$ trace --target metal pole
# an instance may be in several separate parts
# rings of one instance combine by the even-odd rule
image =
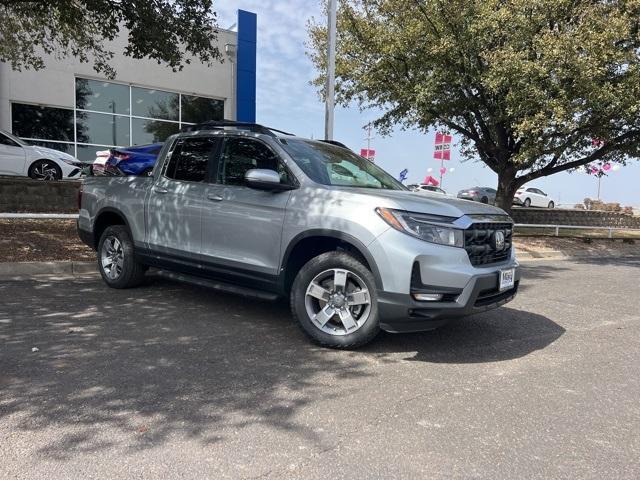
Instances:
[[[329,140],[333,140],[334,121],[335,83],[335,61],[336,39],[336,22],[337,0],[328,0],[328,39],[327,62],[326,104],[325,105],[325,139]]]
[[[601,176],[599,176],[598,179],[598,186],[597,195],[597,199],[600,200],[601,182]]]

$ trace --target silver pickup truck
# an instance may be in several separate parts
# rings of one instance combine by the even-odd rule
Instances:
[[[416,195],[380,168],[341,145],[295,137],[255,124],[208,122],[194,131],[174,135],[165,142],[151,177],[87,177],[80,192],[79,236],[96,251],[102,279],[112,288],[128,288],[140,284],[148,267],[157,267],[187,280],[205,281],[223,290],[270,299],[288,297],[295,320],[312,340],[327,347],[348,348],[368,343],[379,331],[408,332],[434,329],[450,319],[502,306],[516,295],[520,274],[512,243],[512,219],[501,210],[489,205],[435,195]]]

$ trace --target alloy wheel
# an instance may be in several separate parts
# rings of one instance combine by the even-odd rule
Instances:
[[[305,294],[305,305],[307,313],[313,324],[322,331],[331,335],[346,335],[355,332],[365,324],[371,314],[371,296],[365,283],[357,274],[345,269],[330,269],[318,274],[310,283]]]
[[[109,236],[104,240],[101,252],[101,264],[104,272],[109,279],[113,280],[117,280],[122,273],[124,262],[124,251],[121,243],[115,236]]]
[[[57,169],[55,164],[50,162],[40,162],[34,166],[32,171],[34,178],[41,180],[48,180],[46,181],[56,180],[57,176]]]

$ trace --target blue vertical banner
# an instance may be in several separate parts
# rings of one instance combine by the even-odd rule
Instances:
[[[236,120],[246,122],[256,122],[256,61],[257,39],[257,17],[255,13],[242,10],[238,10],[238,31],[237,62],[236,95]]]

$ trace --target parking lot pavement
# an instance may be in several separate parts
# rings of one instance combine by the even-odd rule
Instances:
[[[609,261],[605,263],[553,262],[528,263],[518,299],[502,309],[455,322],[435,332],[403,335],[382,334],[371,346],[352,352],[326,350],[310,345],[292,323],[286,305],[260,302],[152,278],[141,288],[124,291],[108,290],[97,277],[0,282],[0,478],[339,478],[638,478],[640,474],[640,260]]]

